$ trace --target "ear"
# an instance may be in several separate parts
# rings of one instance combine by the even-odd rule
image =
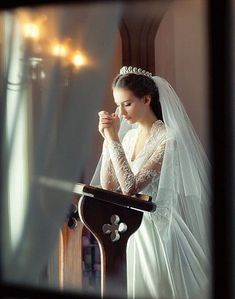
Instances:
[[[149,95],[145,95],[143,99],[144,99],[144,104],[145,104],[149,105],[151,101],[151,96]]]

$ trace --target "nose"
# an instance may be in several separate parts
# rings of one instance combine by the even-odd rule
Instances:
[[[119,115],[121,115],[125,116],[127,114],[125,108],[123,106],[119,106]]]

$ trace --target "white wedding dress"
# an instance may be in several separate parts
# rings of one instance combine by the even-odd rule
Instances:
[[[121,143],[104,141],[100,178],[102,187],[113,191],[120,189],[127,194],[143,193],[151,196],[158,207],[154,213],[145,212],[140,228],[133,234],[128,243],[127,258],[128,297],[132,298],[183,299],[209,298],[209,265],[207,255],[208,251],[207,246],[203,240],[204,234],[194,228],[198,226],[192,218],[194,208],[197,209],[194,197],[187,196],[187,202],[189,206],[185,207],[185,200],[181,199],[182,195],[176,193],[177,201],[172,199],[172,194],[165,188],[157,197],[163,159],[165,164],[164,169],[170,168],[173,173],[168,179],[173,181],[174,175],[180,176],[180,165],[177,161],[178,154],[174,155],[173,168],[172,161],[164,158],[166,147],[174,153],[177,147],[177,140],[169,132],[162,121],[158,120],[152,124],[151,132],[142,149],[133,161],[132,158],[137,139],[139,128],[133,128],[126,133]],[[198,223],[203,220],[203,211],[197,218]],[[169,181],[169,187],[176,183]],[[187,208],[191,209],[192,213],[187,213]],[[176,190],[181,188],[176,186]]]

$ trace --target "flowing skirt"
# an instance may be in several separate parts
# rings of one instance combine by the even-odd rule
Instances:
[[[150,214],[145,213],[143,219],[142,224],[136,233],[129,240],[127,251],[127,266],[128,288],[128,297],[132,298],[183,299],[205,299],[209,298],[209,270],[208,261],[201,247],[187,227],[179,216],[173,215],[170,223],[164,220],[163,218],[158,221],[152,219]]]

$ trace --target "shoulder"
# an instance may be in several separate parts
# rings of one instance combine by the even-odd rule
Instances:
[[[168,131],[163,121],[159,120],[158,120],[154,123],[153,123],[151,131],[151,134],[153,138],[157,143],[165,141],[168,139]]]
[[[175,146],[176,144],[176,139],[175,135],[174,130],[165,125],[165,123],[159,120],[155,124],[154,122],[153,130],[152,135],[153,133],[153,138],[155,142],[158,146],[170,144]]]

